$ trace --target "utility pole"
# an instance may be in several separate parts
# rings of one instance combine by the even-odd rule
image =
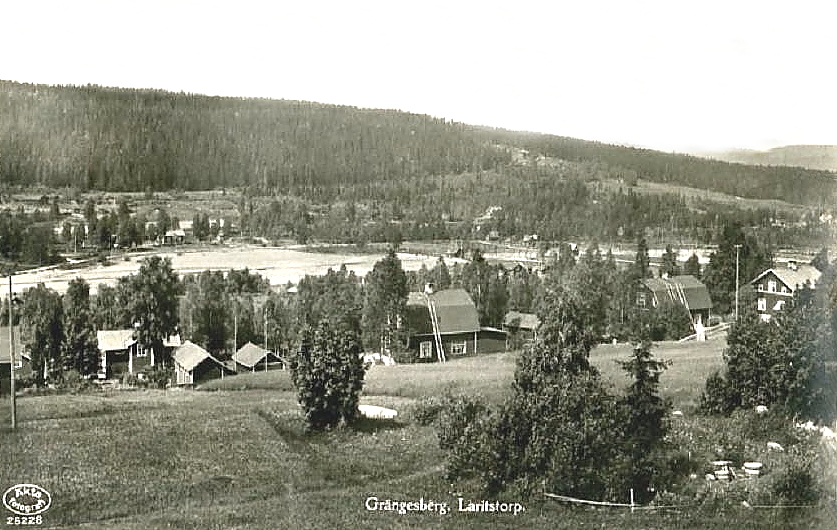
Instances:
[[[8,312],[9,334],[10,358],[10,382],[11,416],[11,429],[16,430],[16,399],[15,376],[15,363],[16,363],[14,347],[13,310],[12,273],[10,270],[9,275],[9,307]]]
[[[742,245],[740,244],[735,244],[736,252],[736,277],[735,300],[735,320],[737,323],[739,312],[739,252]]]

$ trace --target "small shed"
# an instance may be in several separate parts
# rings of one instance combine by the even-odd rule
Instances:
[[[537,330],[540,325],[540,321],[537,315],[533,313],[526,313],[515,311],[510,311],[504,316],[503,329],[511,334],[515,333],[526,339],[532,340],[537,338]]]
[[[176,349],[173,357],[175,370],[175,384],[180,386],[189,385],[197,385],[218,378],[222,378],[226,375],[234,375],[234,372],[203,348],[187,340],[181,346]]]
[[[9,328],[6,326],[0,328],[0,394],[5,394],[9,392],[10,382],[11,362],[10,355]],[[25,354],[24,349],[17,330],[15,330],[17,336],[15,342],[15,379],[18,380],[30,376],[32,372],[31,365],[29,357]]]
[[[273,352],[265,349],[250,342],[246,342],[233,356],[237,371],[266,371],[272,369],[279,369],[284,368],[284,363],[282,359]]]

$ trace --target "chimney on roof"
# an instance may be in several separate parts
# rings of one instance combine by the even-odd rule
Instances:
[[[796,271],[798,268],[798,264],[796,260],[789,260],[788,263],[788,268],[791,270]]]
[[[425,286],[424,290],[425,294],[433,294],[434,290],[434,284],[432,283],[426,283]]]

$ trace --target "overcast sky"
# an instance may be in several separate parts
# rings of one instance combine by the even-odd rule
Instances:
[[[37,83],[148,87],[216,95],[251,96],[305,100],[426,113],[459,121],[684,152],[737,148],[763,149],[786,144],[837,144],[837,1],[614,0],[490,1],[262,1],[186,2],[174,0],[111,1],[83,0],[64,1],[0,0],[0,79]]]

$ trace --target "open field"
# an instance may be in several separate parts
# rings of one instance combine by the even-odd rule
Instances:
[[[756,199],[740,197],[720,192],[680,185],[676,184],[664,183],[638,179],[637,185],[631,188],[635,193],[644,194],[668,194],[681,195],[691,202],[697,204],[710,202],[748,209],[769,209],[793,215],[800,215],[807,210],[804,205],[797,204],[775,199]],[[601,182],[605,188],[615,190],[626,187],[623,183],[613,180],[605,180]]]
[[[396,421],[364,421],[354,428],[313,436],[303,435],[301,415],[286,373],[243,374],[213,385],[218,391],[127,391],[96,394],[24,397],[19,400],[20,430],[9,432],[7,401],[0,404],[0,489],[24,482],[40,484],[52,494],[53,506],[44,515],[44,527],[135,529],[174,528],[212,529],[341,528],[618,528],[626,530],[652,528],[830,528],[831,521],[814,515],[790,519],[772,510],[752,511],[732,503],[711,516],[686,510],[631,513],[625,509],[570,508],[550,500],[505,498],[499,500],[524,503],[526,511],[519,515],[457,512],[458,494],[478,500],[475,492],[454,492],[443,476],[443,459],[433,429],[411,423],[410,406],[418,396],[435,395],[450,387],[467,392],[478,391],[495,401],[506,392],[514,369],[513,353],[455,360],[443,366],[435,364],[371,368],[362,402],[395,408],[400,414]],[[694,400],[705,374],[691,368],[720,362],[718,344],[663,344],[657,355],[675,360],[663,383],[685,402]],[[371,495],[383,499],[438,501],[448,503],[451,513],[444,514],[368,511],[364,504]],[[592,359],[615,382],[622,378],[612,361],[628,352],[625,344],[596,349]]]
[[[197,273],[206,270],[224,270],[248,268],[269,280],[272,285],[296,283],[306,275],[323,275],[330,268],[337,270],[344,264],[358,275],[365,275],[384,254],[351,254],[303,252],[291,249],[250,246],[231,247],[219,246],[190,251],[177,250],[172,247],[161,247],[159,252],[143,254],[126,254],[128,261],[120,257],[113,259],[109,266],[100,265],[72,270],[52,268],[14,275],[14,291],[21,292],[41,282],[60,293],[65,292],[69,281],[78,277],[85,279],[94,291],[101,284],[114,285],[119,277],[136,273],[139,269],[141,259],[147,255],[157,254],[171,259],[174,270],[179,274]],[[411,254],[399,254],[404,270],[419,270],[423,264],[431,268],[438,258]]]
[[[509,390],[514,373],[516,353],[501,353],[462,358],[447,364],[410,364],[391,366],[373,366],[367,374],[364,390],[366,396],[395,396],[413,399],[440,394],[446,391],[480,394],[491,402],[500,402]],[[661,376],[661,391],[664,396],[670,398],[677,409],[692,410],[696,404],[706,378],[712,371],[723,366],[722,353],[725,343],[725,337],[717,337],[705,342],[667,342],[657,343],[652,350],[655,356],[673,363]],[[213,381],[203,386],[204,390],[227,390],[254,389],[288,391],[293,389],[288,372],[271,371]],[[591,361],[614,388],[622,388],[629,384],[629,379],[615,361],[628,359],[632,345],[623,343],[615,345],[600,345],[591,352]]]

